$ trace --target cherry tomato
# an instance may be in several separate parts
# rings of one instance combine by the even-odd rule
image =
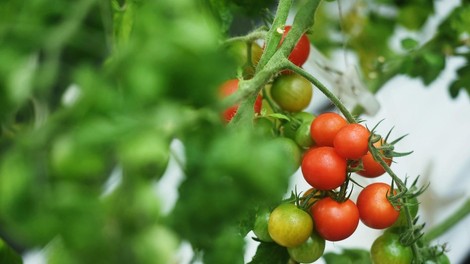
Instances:
[[[303,34],[297,43],[294,47],[288,58],[291,62],[300,67],[301,66],[305,63],[309,55],[310,49],[310,42],[306,34]],[[287,34],[290,30],[292,26],[285,26],[283,36],[282,36],[280,44],[282,43]]]
[[[311,216],[306,212],[299,208],[295,205],[290,203],[283,203],[273,210],[270,215],[268,225],[269,236],[278,244],[287,247],[295,247],[300,245],[306,241],[312,233],[313,229],[313,222]]]
[[[299,168],[302,158],[302,154],[301,150],[297,144],[292,139],[284,137],[278,137],[274,139],[281,147],[284,155],[285,155],[285,161],[292,165],[291,172],[293,173]]]
[[[325,197],[314,204],[311,208],[311,214],[314,220],[315,228],[320,235],[322,237],[326,240],[333,241],[339,241],[345,239],[354,233],[359,223],[359,212],[357,207],[352,200],[348,199],[343,202],[336,201],[329,197]]]
[[[343,117],[336,113],[330,112],[326,112],[328,113],[323,113],[317,116],[313,121],[311,125],[310,132],[313,139],[317,146],[329,146],[333,147],[334,146],[333,142],[336,135],[341,128],[347,125],[347,121]]]
[[[309,105],[312,98],[313,92],[312,84],[306,79],[297,73],[293,73],[288,75],[281,75],[276,78],[273,83],[271,89],[271,96],[274,101],[284,110],[290,112],[298,112],[303,110]]]
[[[383,229],[389,227],[395,223],[399,216],[399,210],[395,209],[388,199],[387,197],[391,192],[391,186],[385,183],[378,182],[366,186],[360,193],[357,199],[357,208],[358,206],[361,221],[367,226],[372,228],[379,229]]]
[[[257,214],[255,220],[253,231],[253,232],[257,237],[260,240],[266,242],[271,242],[273,241],[269,234],[268,227],[269,218],[271,213],[269,210],[265,209],[261,209]]]
[[[407,202],[409,205],[408,207],[410,211],[412,218],[414,219],[417,215],[419,208],[419,203],[417,197],[413,197],[413,198],[407,200]],[[399,216],[398,218],[392,226],[393,227],[404,227],[408,225],[407,223],[407,219],[405,213],[404,207],[401,207],[400,210]]]
[[[339,130],[334,138],[334,147],[337,153],[344,158],[349,159],[359,159],[367,153],[368,149],[368,144],[370,133],[367,128],[360,124],[348,124]]]
[[[322,256],[325,249],[325,240],[315,231],[313,231],[310,237],[305,242],[298,246],[294,247],[287,248],[289,254],[291,258],[295,261],[299,263],[311,263],[317,260]]]
[[[377,264],[411,264],[413,257],[412,251],[410,247],[406,247],[399,242],[399,234],[391,232],[386,232],[378,237],[373,243],[370,250],[371,254],[372,263]]]
[[[308,198],[308,200],[306,203],[311,206],[312,205],[321,198],[317,197],[321,195],[321,191],[318,190],[312,187],[313,188],[309,188],[302,196],[303,201]]]
[[[304,123],[300,125],[295,134],[294,141],[302,148],[307,149],[314,145],[314,141],[312,139],[310,135],[310,129],[311,123]]]
[[[234,58],[236,63],[243,69],[244,77],[248,77],[248,78],[253,76],[255,72],[255,68],[259,61],[261,57],[263,50],[256,42],[251,42],[251,63],[248,63],[249,57],[249,43],[240,40],[235,42],[231,43],[228,49],[229,54]]]
[[[308,151],[303,157],[301,167],[302,172],[305,179],[311,186],[319,190],[331,190],[337,188],[345,181],[346,177],[347,164],[346,160],[338,155],[332,147],[318,147]]]
[[[374,178],[382,175],[385,173],[385,169],[381,166],[379,162],[375,161],[369,150],[361,159],[363,167],[363,169],[355,173],[364,177],[370,178]],[[392,158],[384,158],[383,160],[385,161],[388,166],[390,166],[392,162]],[[378,147],[382,146],[382,143],[383,142],[379,141],[373,144],[375,145],[373,146]]]
[[[237,79],[231,79],[222,84],[219,89],[220,89],[220,96],[222,97],[226,97],[234,93],[238,88],[239,80]],[[226,109],[223,113],[224,120],[225,120],[228,124],[235,115],[238,109],[239,105],[237,104]],[[255,102],[254,106],[254,110],[256,114],[260,114],[261,110],[262,103],[262,99],[261,95],[258,95]]]

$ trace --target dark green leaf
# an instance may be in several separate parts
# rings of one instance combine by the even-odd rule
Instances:
[[[267,243],[261,242],[258,246],[256,253],[252,260],[247,264],[286,264],[289,259],[289,255],[286,248],[279,245],[275,243]]]
[[[0,239],[0,263],[11,264],[21,264],[24,262],[23,261],[20,255],[16,252],[1,238]]]

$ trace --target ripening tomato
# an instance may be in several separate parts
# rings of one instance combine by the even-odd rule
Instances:
[[[299,40],[294,47],[288,58],[291,62],[300,67],[301,66],[305,63],[308,58],[310,50],[310,42],[306,34],[303,34]],[[282,37],[280,43],[281,44],[287,35],[291,28],[291,26],[285,26],[284,28],[284,32]]]
[[[259,61],[262,55],[263,49],[255,42],[248,43],[244,41],[240,40],[231,43],[228,48],[229,53],[235,60],[237,64],[242,68],[244,76],[245,77],[249,78],[253,76],[255,72],[255,68]],[[251,62],[249,64],[249,57],[251,58]]]
[[[338,155],[332,147],[316,147],[306,152],[302,160],[301,167],[302,172],[305,179],[311,186],[319,190],[332,190],[340,186],[346,179],[347,164],[346,160]]]
[[[322,237],[326,240],[333,241],[339,241],[345,239],[354,233],[359,223],[359,212],[357,207],[353,201],[349,199],[343,202],[334,201],[331,197],[325,197],[314,204],[311,208],[311,214],[314,220],[315,228],[320,235]]]
[[[293,247],[287,248],[290,257],[295,261],[299,263],[312,263],[318,259],[322,256],[325,249],[325,240],[314,230],[309,238],[303,243],[297,247]]]
[[[231,79],[222,84],[219,89],[220,97],[226,97],[234,93],[238,88],[239,80],[237,79]],[[235,115],[238,109],[239,105],[235,105],[226,109],[223,113],[224,120],[225,120],[228,124]],[[261,95],[258,95],[255,102],[254,106],[254,110],[256,114],[260,114],[261,110],[262,103],[262,99]]]
[[[363,168],[362,170],[355,172],[359,175],[369,178],[374,178],[382,175],[385,173],[385,169],[381,166],[379,162],[375,161],[369,150],[361,159]],[[388,166],[390,166],[392,162],[392,158],[384,158],[383,160],[385,161]],[[383,145],[382,141],[379,141],[373,144],[377,148]]]
[[[319,115],[314,119],[311,125],[310,130],[311,135],[313,139],[317,146],[329,146],[334,147],[334,139],[336,135],[340,129],[348,124],[344,118],[338,114],[333,112],[327,112]]]
[[[276,207],[271,213],[269,217],[268,228],[270,237],[278,244],[287,247],[295,247],[300,245],[306,241],[312,233],[313,229],[313,220],[309,214],[292,203],[283,203]]]
[[[370,133],[367,128],[360,124],[347,124],[338,131],[334,138],[334,147],[337,153],[344,158],[349,159],[359,159],[367,153],[368,149],[368,145]]]
[[[272,99],[284,110],[290,112],[297,112],[301,111],[307,107],[310,103],[312,98],[313,92],[313,88],[311,83],[306,79],[297,73],[293,73],[288,75],[281,75],[276,78],[273,83],[270,91]]]
[[[412,264],[413,256],[411,248],[405,246],[400,243],[399,238],[399,234],[391,232],[386,232],[378,237],[373,243],[370,250],[371,254],[371,259],[373,264]]]
[[[392,205],[388,199],[388,195],[390,195],[392,190],[390,185],[382,182],[377,182],[366,186],[359,194],[357,200],[357,206],[359,210],[361,221],[368,227],[376,229],[383,229],[392,226],[399,217],[399,211]]]

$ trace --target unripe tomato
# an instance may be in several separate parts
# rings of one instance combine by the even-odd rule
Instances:
[[[317,260],[322,256],[325,249],[325,240],[314,230],[309,238],[305,242],[298,246],[294,247],[287,248],[290,257],[294,260],[299,263],[311,263]]]
[[[306,34],[303,34],[299,40],[294,47],[288,58],[291,62],[300,67],[301,66],[305,63],[308,58],[310,50],[310,42]],[[280,44],[281,44],[291,28],[291,26],[285,26],[283,36],[282,36]]]
[[[311,208],[311,214],[315,224],[315,228],[320,235],[322,237],[326,240],[333,241],[339,241],[345,239],[353,234],[357,227],[359,222],[359,212],[357,207],[352,200],[348,199],[343,202],[336,201],[329,197],[325,197],[314,204]]]
[[[395,223],[399,216],[399,210],[395,209],[388,199],[387,196],[392,193],[391,186],[385,183],[377,182],[366,186],[359,194],[357,200],[357,208],[358,206],[361,221],[368,227],[378,229],[383,229],[389,227]]]
[[[305,180],[313,187],[319,190],[332,190],[343,184],[346,179],[347,163],[344,158],[340,157],[332,147],[318,147],[307,151],[302,160],[301,169]]]
[[[371,254],[371,259],[373,264],[411,264],[413,259],[412,251],[410,247],[406,247],[399,242],[399,235],[395,233],[391,232],[386,232],[378,237],[373,243],[370,250]]]
[[[341,128],[335,136],[333,144],[336,151],[339,155],[346,159],[359,159],[367,153],[368,149],[368,145],[370,133],[367,128],[360,124],[348,124]]]
[[[413,197],[413,198],[407,200],[408,207],[412,218],[414,219],[417,216],[419,208],[419,203],[417,197]],[[404,207],[401,207],[400,210],[399,216],[398,218],[392,226],[392,228],[397,227],[405,227],[408,225]]]
[[[288,75],[281,75],[276,78],[273,83],[271,89],[271,97],[283,110],[291,112],[298,112],[303,110],[309,105],[312,98],[313,92],[312,84],[306,79],[297,73],[295,73]]]
[[[242,40],[231,43],[228,49],[229,54],[233,57],[238,65],[243,68],[244,77],[252,77],[255,72],[255,68],[259,61],[262,55],[263,49],[255,42],[248,43]],[[251,46],[251,61],[252,62],[248,63],[249,57],[249,53],[248,49],[250,44]]]
[[[313,229],[313,221],[310,215],[295,205],[290,203],[283,203],[274,209],[270,215],[268,225],[269,236],[278,244],[287,247],[295,247],[300,245],[306,241],[312,233]]]
[[[269,210],[265,209],[261,209],[256,215],[253,231],[253,232],[257,237],[260,240],[266,242],[271,242],[273,241],[270,235],[269,236],[268,226],[269,218],[271,213]]]
[[[231,79],[222,84],[219,89],[220,95],[222,98],[230,95],[234,93],[238,88],[239,80],[237,79]],[[235,115],[238,109],[239,105],[237,104],[226,109],[223,113],[223,117],[224,119],[227,123],[231,121],[231,120]],[[253,107],[256,114],[260,114],[261,110],[262,103],[262,99],[261,95],[258,95],[256,99],[255,103]]]
[[[319,115],[312,122],[310,130],[312,138],[317,146],[329,146],[333,147],[334,146],[333,142],[336,135],[340,129],[348,124],[344,118],[338,114],[333,112],[327,112]]]

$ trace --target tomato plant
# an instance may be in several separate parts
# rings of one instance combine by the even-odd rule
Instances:
[[[389,196],[393,195],[392,192],[391,186],[385,183],[377,182],[366,186],[360,193],[357,199],[357,206],[359,210],[360,219],[366,226],[377,229],[383,229],[392,226],[398,218],[400,213],[391,203],[388,198]]]
[[[332,147],[317,147],[319,148],[314,148],[306,152],[302,160],[301,169],[303,176],[308,183],[313,187],[319,190],[331,190],[340,186],[346,179],[346,171],[347,165],[346,160],[338,155]]]
[[[237,79],[232,79],[225,82],[220,86],[219,91],[221,97],[226,97],[234,93],[238,90],[239,80]],[[239,107],[239,105],[234,105],[224,110],[223,115],[223,117],[226,122],[230,122],[237,112]],[[259,114],[261,112],[262,102],[262,96],[258,95],[256,99],[255,103],[253,106],[255,113]]]
[[[278,244],[287,247],[295,247],[300,245],[306,241],[311,236],[313,228],[313,222],[311,216],[306,212],[299,208],[295,205],[290,203],[283,203],[275,208],[270,215],[268,225],[269,236]]]
[[[248,78],[253,76],[255,72],[255,68],[258,63],[263,51],[261,47],[255,42],[247,42],[239,40],[229,44],[228,50],[229,54],[234,58],[238,66],[242,68],[244,76]]]
[[[329,241],[338,241],[346,239],[353,234],[357,227],[359,222],[359,212],[357,206],[352,200],[348,199],[342,202],[335,201],[330,197],[326,197],[316,202],[311,208],[311,214],[314,220],[315,228],[320,235],[320,236]]]
[[[291,112],[298,112],[303,110],[309,105],[312,98],[313,91],[312,84],[307,80],[303,77],[298,74],[295,73],[287,75],[281,75],[276,78],[273,83],[271,89],[271,95],[273,99],[283,110]]]
[[[310,128],[311,136],[315,143],[319,146],[334,146],[334,140],[336,135],[342,127],[347,126],[347,121],[343,117],[336,113],[330,112],[326,112],[328,113],[323,113],[317,116],[313,121]]]
[[[371,259],[374,264],[412,264],[413,255],[410,248],[401,244],[399,240],[399,235],[394,233],[389,232],[385,232],[374,241],[371,247]]]
[[[367,153],[368,149],[368,145],[370,133],[363,125],[359,124],[348,124],[340,129],[335,136],[333,143],[335,150],[338,154],[344,158],[349,159],[359,159]]]

